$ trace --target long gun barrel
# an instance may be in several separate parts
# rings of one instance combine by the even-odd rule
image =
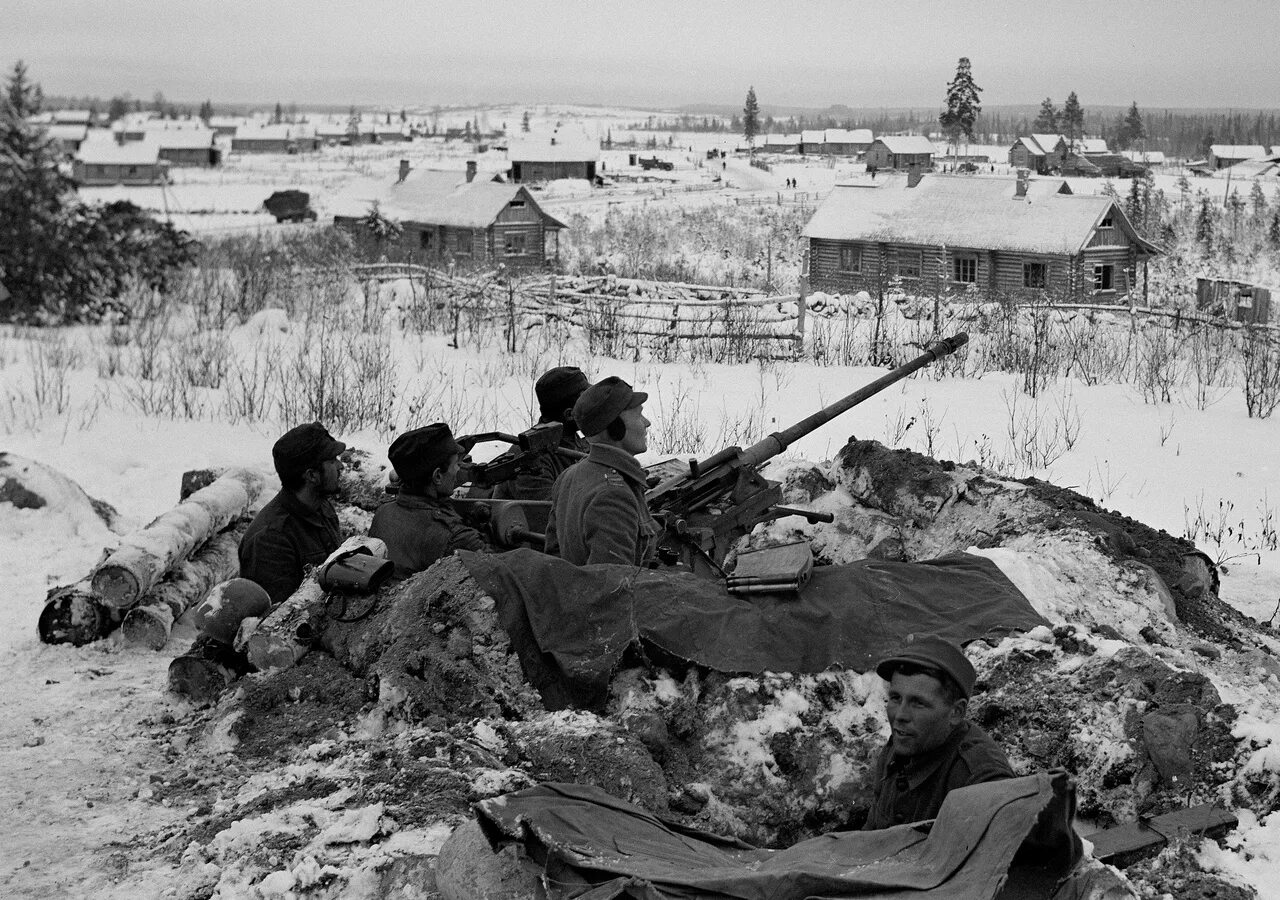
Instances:
[[[922,355],[894,369],[867,385],[836,402],[815,412],[799,422],[779,432],[774,433],[742,451],[740,458],[744,465],[756,466],[779,454],[798,439],[808,434],[889,386],[937,360],[956,351],[968,342],[968,334],[959,332],[955,336],[932,343]]]

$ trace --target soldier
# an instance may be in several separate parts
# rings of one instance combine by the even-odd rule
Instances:
[[[457,444],[448,426],[443,423],[436,423],[400,434],[390,446],[388,456],[401,482],[397,496],[383,503],[375,513],[369,531],[370,536],[384,540],[394,567],[394,580],[401,580],[427,568],[437,560],[458,550],[484,550],[488,548],[481,535],[463,521],[450,500],[456,484],[463,447]]]
[[[1014,777],[1005,753],[985,731],[966,720],[967,707],[977,674],[959,647],[935,635],[915,636],[900,650],[877,663],[877,673],[888,682],[886,709],[892,735],[874,766],[875,792],[871,811],[863,829],[871,830],[935,818],[948,792],[968,785]]]
[[[273,605],[287,599],[301,584],[306,568],[322,563],[342,542],[336,512],[330,498],[338,493],[341,463],[338,457],[346,448],[345,444],[333,438],[319,421],[295,427],[284,434],[272,447],[273,462],[282,484],[281,490],[254,518],[239,544],[240,574],[265,589]]]
[[[614,375],[585,389],[573,407],[573,418],[591,446],[587,457],[563,472],[553,485],[545,551],[579,565],[602,563],[643,565],[654,556],[659,529],[645,503],[645,473],[635,456],[647,449],[647,430],[651,423],[643,416],[642,405],[648,397]]]
[[[564,366],[551,369],[538,379],[534,387],[540,410],[539,425],[557,421],[564,425],[558,450],[538,455],[526,471],[520,472],[515,478],[496,486],[493,495],[495,499],[508,499],[546,501],[550,499],[552,486],[559,474],[576,462],[589,451],[589,444],[578,434],[578,424],[573,420],[572,408],[589,383],[579,367]]]

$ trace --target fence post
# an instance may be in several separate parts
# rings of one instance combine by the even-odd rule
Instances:
[[[516,325],[515,316],[514,285],[508,280],[508,346],[509,352],[516,353]]]
[[[807,249],[803,252],[799,284],[799,294],[797,302],[797,336],[794,344],[795,354],[798,358],[803,355],[804,351],[807,307],[807,296],[810,291],[810,255]]]

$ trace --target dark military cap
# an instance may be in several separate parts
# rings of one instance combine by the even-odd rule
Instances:
[[[623,411],[639,407],[648,399],[648,393],[635,391],[628,383],[616,376],[610,376],[584,390],[573,407],[573,418],[584,437],[602,433]]]
[[[535,393],[541,410],[544,416],[558,418],[571,408],[581,394],[589,385],[589,381],[580,368],[572,366],[562,366],[551,369],[539,378],[535,385]]]
[[[958,646],[936,635],[931,634],[909,635],[907,642],[897,651],[877,663],[876,673],[888,682],[900,664],[916,665],[939,670],[952,678],[965,698],[970,697],[976,680],[976,671]]]
[[[292,428],[276,441],[272,450],[274,464],[278,472],[301,472],[319,465],[326,460],[336,458],[347,449],[347,445],[337,440],[317,421]]]
[[[463,447],[456,442],[447,423],[435,423],[430,425],[410,430],[399,435],[389,447],[388,458],[402,481],[417,485],[425,484],[436,470],[446,468],[452,455],[466,452]]]

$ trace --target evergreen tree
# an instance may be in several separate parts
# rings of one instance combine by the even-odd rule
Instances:
[[[1084,128],[1084,110],[1080,104],[1076,93],[1072,91],[1069,95],[1062,110],[1060,119],[1062,131],[1068,142],[1070,149],[1074,150],[1076,142],[1083,136]]]
[[[156,91],[153,95],[151,109],[160,116],[163,116],[166,108],[166,99],[164,95],[161,91]]]
[[[1204,246],[1206,254],[1211,253],[1213,248],[1215,227],[1215,216],[1213,207],[1209,199],[1206,195],[1201,201],[1200,209],[1196,219],[1196,240]]]
[[[521,128],[522,132],[527,133],[530,131],[530,115],[527,110],[522,113]]]
[[[1123,149],[1130,147],[1146,137],[1146,130],[1139,110],[1134,100],[1126,114],[1121,115],[1118,119],[1116,141],[1118,148]]]
[[[128,101],[127,97],[113,96],[110,101],[108,107],[108,118],[111,123],[124,117],[128,112]]]
[[[1267,234],[1269,245],[1275,250],[1280,250],[1280,207],[1273,214]]]
[[[1264,217],[1267,207],[1267,201],[1260,182],[1255,179],[1252,184],[1250,195],[1250,202],[1254,216],[1260,223]]]
[[[963,135],[967,142],[973,140],[973,127],[981,107],[979,96],[982,90],[973,80],[969,57],[960,57],[955,76],[947,85],[946,108],[939,118],[939,123],[947,134],[953,146],[958,144],[959,137]]]
[[[206,99],[201,105],[199,109],[198,118],[204,121],[207,125],[214,115],[214,110],[210,99]]]
[[[281,103],[277,102],[275,106],[271,122],[273,124],[281,124],[283,121],[283,108]]]
[[[1046,97],[1042,103],[1036,118],[1031,127],[1034,133],[1045,134],[1054,134],[1058,133],[1060,114],[1051,98]]]
[[[749,86],[743,110],[742,127],[744,137],[747,141],[751,152],[754,153],[755,138],[759,131],[759,109],[754,87]]]
[[[5,100],[10,111],[19,118],[24,118],[39,112],[39,104],[36,91],[36,86],[31,84],[27,76],[27,68],[23,60],[18,60],[15,64],[9,78],[5,93]]]

